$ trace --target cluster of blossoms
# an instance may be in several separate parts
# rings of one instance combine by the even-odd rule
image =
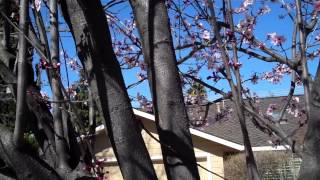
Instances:
[[[247,11],[249,6],[250,6],[255,2],[252,0],[244,0],[240,7],[239,8],[235,8],[234,11],[235,13],[239,13],[246,12]]]
[[[60,62],[56,63],[54,63],[50,64],[50,63],[43,59],[40,59],[40,62],[39,67],[42,69],[50,69],[59,70],[59,69],[61,65],[61,64]]]
[[[266,6],[261,7],[258,12],[258,15],[264,15],[269,13],[270,11],[271,13],[271,10],[269,6],[265,5]]]
[[[71,99],[76,99],[78,92],[77,94],[78,90],[79,89],[75,86],[77,85],[71,85],[71,87],[68,87],[66,90],[69,95],[70,95]]]
[[[274,32],[272,33],[268,33],[267,35],[267,39],[270,40],[273,45],[280,46],[285,42],[286,38],[284,36],[278,35]]]
[[[202,36],[201,36],[203,40],[208,41],[210,41],[211,35],[210,37],[210,32],[206,30],[205,30],[202,32]]]
[[[32,6],[32,7],[36,9],[37,12],[39,12],[41,8],[42,0],[35,0]]]
[[[266,80],[275,84],[279,83],[281,79],[282,79],[284,75],[292,73],[292,71],[289,67],[284,64],[278,64],[271,72],[267,72],[263,75],[262,79]]]
[[[141,73],[137,73],[137,75],[136,75],[138,80],[141,81],[145,79],[146,79],[146,75],[144,73],[140,72]]]
[[[239,69],[242,65],[242,63],[240,62],[235,62],[234,60],[230,60],[229,62],[229,66],[235,69]]]
[[[320,1],[315,1],[314,4],[314,10],[318,12],[320,11]]]
[[[189,94],[185,96],[185,103],[188,105],[202,104],[206,99],[206,96],[202,94],[196,95],[198,94]]]
[[[313,52],[312,52],[307,55],[307,57],[311,60],[312,60],[316,57],[319,57],[320,55],[320,48],[315,49]],[[319,40],[315,40],[317,41],[320,41],[320,36],[318,34],[317,38],[318,36]]]
[[[240,21],[240,22],[237,26],[238,30],[241,32],[243,36],[243,40],[245,43],[249,43],[251,40],[253,36],[254,26],[255,28],[256,22],[256,18],[252,16],[246,16],[246,18]]]
[[[89,173],[93,174],[97,180],[107,180],[109,179],[107,175],[108,171],[107,173],[103,173],[103,165],[106,161],[106,159],[104,158],[99,158],[101,159],[92,160],[92,164],[90,165],[86,165],[83,169]]]
[[[295,117],[299,117],[300,122],[301,124],[305,123],[303,121],[304,118],[302,118],[305,114],[305,110],[303,109],[299,103],[300,103],[300,98],[298,97],[293,97],[286,110],[287,112]]]
[[[132,17],[128,19],[122,20],[119,18],[114,14],[107,14],[107,19],[113,36],[112,39],[112,43],[115,54],[120,62],[121,66],[125,66],[125,68],[130,69],[139,65],[139,59],[141,52],[141,48],[136,47],[140,47],[141,43],[140,44],[139,38],[136,37],[134,32],[136,28],[136,24]]]
[[[276,104],[269,104],[268,108],[267,109],[266,113],[268,116],[272,116],[273,115],[275,110],[277,109]]]
[[[77,71],[81,70],[82,68],[80,64],[78,63],[77,59],[69,57],[69,56],[66,51],[61,51],[60,54],[62,57],[67,63],[71,68],[72,70]]]
[[[70,65],[71,69],[75,71],[81,69],[82,68],[81,65],[80,66],[76,59],[69,59],[68,65]]]
[[[199,127],[206,126],[210,125],[207,122],[207,118],[205,116],[205,107],[203,106],[197,106],[194,108],[188,107],[187,112],[188,112],[188,116],[190,120],[190,125],[194,127]]]
[[[139,105],[140,103],[140,108],[144,111],[152,113],[153,111],[153,106],[152,101],[150,101],[144,96],[139,93],[137,93],[137,97],[136,97],[138,101]]]

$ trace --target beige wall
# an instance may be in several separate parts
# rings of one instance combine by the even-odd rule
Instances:
[[[200,138],[193,137],[193,141],[196,155],[198,163],[204,167],[218,174],[220,176],[214,175],[199,167],[198,167],[200,175],[201,180],[219,180],[223,178],[218,177],[224,175],[223,169],[223,147],[218,146],[206,141],[204,141]],[[108,171],[108,176],[113,180],[119,180],[123,179],[121,175],[120,171],[118,167],[112,150],[109,143],[106,142],[104,133],[100,133],[97,137],[97,141],[96,145],[95,150],[97,157],[107,158],[107,161],[105,170]],[[159,143],[152,138],[143,130],[142,135],[154,165],[159,180],[166,180],[166,175],[162,161],[161,150]],[[155,130],[154,123],[148,120],[143,121],[146,128],[156,137],[158,137]]]

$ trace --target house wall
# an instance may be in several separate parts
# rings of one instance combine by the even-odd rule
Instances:
[[[193,137],[194,148],[197,159],[198,164],[210,170],[218,175],[214,175],[199,167],[198,168],[200,175],[201,180],[220,180],[224,175],[223,158],[223,154],[224,150],[222,146],[220,147],[219,145],[210,143],[210,142],[197,137]],[[123,179],[122,177],[113,152],[109,142],[106,141],[106,136],[104,132],[97,134],[95,151],[98,158],[105,158],[108,160],[105,164],[105,171],[108,171],[108,177],[113,180],[119,180]],[[150,155],[159,180],[167,180],[166,175],[163,164],[161,150],[159,143],[152,138],[142,129],[142,135]],[[156,133],[154,122],[147,120],[142,120],[145,126],[154,136],[158,138],[158,136]]]

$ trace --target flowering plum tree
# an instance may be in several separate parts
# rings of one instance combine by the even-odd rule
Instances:
[[[292,151],[302,158],[299,179],[319,179],[320,175],[319,116],[320,105],[319,37],[318,16],[320,5],[318,1],[300,0],[247,0],[239,1],[223,0],[219,1],[207,0],[161,0],[153,1],[133,0],[129,2],[121,0],[102,1],[96,0],[52,0],[48,1],[34,0],[0,0],[0,89],[1,101],[7,108],[1,109],[0,124],[0,163],[4,168],[0,169],[0,179],[102,179],[101,164],[89,150],[94,140],[90,139],[95,129],[96,111],[106,128],[124,179],[157,179],[149,156],[141,135],[139,124],[135,121],[128,93],[134,92],[136,99],[143,109],[155,115],[168,179],[199,179],[189,127],[207,125],[210,121],[197,122],[188,120],[187,108],[199,105],[206,107],[213,103],[228,99],[232,101],[234,109],[224,109],[216,116],[226,116],[232,111],[237,114],[243,136],[248,174],[248,179],[261,179],[255,162],[245,121],[253,121],[258,128],[273,135],[288,145]],[[289,84],[285,105],[281,107],[271,103],[264,113],[258,107],[258,99],[255,87],[261,85],[271,87],[281,84]],[[279,126],[286,112],[300,118],[300,126],[308,125],[303,147],[299,145]],[[75,45],[75,50],[80,61],[69,56],[70,49],[63,49],[71,44],[63,40],[59,31],[62,26],[68,27]],[[83,72],[80,80],[71,85],[68,68]],[[297,86],[302,86],[305,103],[303,107],[298,106],[300,99],[294,96]],[[123,78],[121,68],[125,72],[133,71],[136,76],[135,82],[125,86],[125,80],[134,78],[127,76]],[[139,92],[132,90],[145,85],[148,80],[152,99],[144,89]],[[48,81],[49,88],[45,88],[44,80]],[[26,135],[34,140],[27,142]],[[131,8],[130,12],[120,10]],[[34,152],[34,146],[40,150]],[[63,18],[66,25],[61,25]],[[279,110],[277,117],[273,114]]]
[[[189,1],[166,1],[170,20],[171,32],[181,78],[186,89],[196,82],[204,86],[210,91],[221,95],[216,101],[224,99],[231,99],[235,104],[237,114],[240,122],[246,148],[248,175],[250,179],[260,179],[257,170],[246,128],[245,119],[243,112],[247,111],[253,118],[251,118],[257,126],[274,134],[283,141],[288,144],[292,151],[302,157],[303,161],[300,173],[300,179],[316,179],[320,176],[316,170],[319,166],[316,160],[317,144],[317,121],[316,115],[318,90],[316,85],[318,80],[318,67],[316,59],[318,55],[318,23],[319,1],[282,1],[272,0],[254,1],[250,0],[238,1]],[[284,107],[277,107],[280,111],[279,116],[270,116],[276,109],[275,105],[271,104],[266,112],[261,112],[257,106],[256,94],[249,83],[255,84],[269,82],[274,85],[285,83],[288,75],[292,77],[288,89],[288,94]],[[140,49],[150,48],[149,40],[144,40],[151,36],[156,36],[156,31],[149,35],[152,31],[147,23],[147,19],[141,20],[136,14],[138,12],[143,12],[146,19],[149,6],[144,8],[147,10],[136,10],[135,15],[136,21],[129,19],[130,26],[123,29],[130,29],[129,33],[123,30],[119,30],[120,26],[114,27],[115,31],[124,32],[124,39],[130,40],[134,32],[133,28],[137,22],[142,40],[142,46],[132,43],[135,48],[131,48],[130,53],[134,54],[131,49],[136,49],[137,58],[130,60],[138,66],[142,62],[141,51],[143,51],[145,60],[151,58],[149,52]],[[303,148],[297,145],[278,125],[286,111],[302,118],[300,122],[302,127],[308,121],[308,126]],[[305,99],[305,106],[299,108],[294,105],[297,100],[293,95],[297,86],[303,86]],[[271,23],[266,17],[271,18],[276,22],[285,24],[286,31],[277,28],[263,28]],[[269,64],[272,70],[253,69],[251,64]],[[146,5],[141,2],[132,1],[141,6]],[[246,69],[252,68],[251,76]],[[138,84],[145,78],[140,78]],[[148,62],[147,66],[153,65]],[[124,49],[122,53],[128,52]],[[244,102],[243,98],[249,100]],[[141,25],[141,21],[146,25]],[[115,43],[115,48],[119,47]],[[148,73],[152,73],[149,68]]]

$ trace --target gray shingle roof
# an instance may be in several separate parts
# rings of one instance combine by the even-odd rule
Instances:
[[[223,103],[210,105],[208,110],[208,114],[206,120],[206,124],[195,128],[204,132],[229,141],[243,145],[242,135],[239,122],[234,109],[233,104],[230,100],[227,100]],[[306,125],[301,127],[299,122],[305,118],[304,115],[301,117],[296,117],[293,115],[286,112],[285,115],[286,122],[280,124],[281,128],[290,136],[299,143],[302,143]],[[249,115],[247,114],[246,122],[248,131],[252,146],[255,147],[264,146],[268,146],[272,145],[271,141],[277,139],[273,135],[263,132],[254,125]],[[276,109],[274,111],[273,116],[277,115],[280,111],[286,100],[284,99],[287,98],[283,96],[281,97],[272,97],[262,98],[258,99],[257,107],[261,113],[265,115],[270,104],[274,105]],[[191,122],[194,122],[204,117],[205,112],[203,110],[207,107],[203,106],[200,111],[199,107],[188,108],[188,111]],[[299,102],[294,104],[294,106],[298,106],[299,109],[303,109],[304,105],[304,100],[303,96],[294,96],[299,98]],[[222,113],[228,111],[231,113]],[[220,113],[218,112],[220,108]]]

